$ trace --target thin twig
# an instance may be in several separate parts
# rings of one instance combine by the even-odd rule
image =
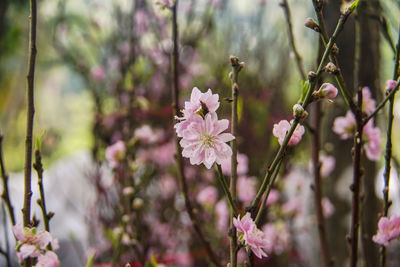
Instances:
[[[289,41],[296,60],[297,68],[299,72],[302,79],[302,80],[306,80],[307,78],[302,62],[302,59],[300,55],[297,50],[294,36],[292,24],[291,19],[291,13],[289,5],[287,1],[288,0],[283,0],[280,4],[280,5],[283,9],[285,14],[286,22],[288,33]]]
[[[185,203],[185,206],[192,223],[194,229],[198,236],[210,259],[217,267],[223,267],[217,256],[204,236],[199,224],[193,211],[193,208],[189,198],[188,191],[188,187],[186,182],[186,178],[184,174],[184,165],[182,156],[182,152],[181,148],[179,144],[179,139],[180,138],[176,137],[176,157],[178,177],[179,178]],[[172,8],[172,21],[173,47],[172,64],[173,84],[172,88],[173,104],[172,102],[174,116],[180,115],[179,106],[179,74],[178,67],[179,63],[178,42],[178,35],[177,12],[178,0],[176,0],[174,5]]]
[[[4,136],[0,135],[0,163],[1,173],[3,185],[3,191],[1,196],[5,203],[7,207],[11,222],[12,226],[16,224],[14,212],[14,209],[11,202],[9,194],[8,180],[9,178],[5,168],[3,157],[3,152],[2,145],[3,137]]]
[[[395,88],[379,103],[374,111],[368,116],[363,120],[363,126],[365,126],[368,122],[371,119],[376,116],[376,115],[395,94],[398,90],[400,86],[400,78],[398,81],[397,79],[397,84]]]
[[[363,126],[362,121],[362,112],[361,108],[362,102],[362,92],[360,88],[357,94],[358,108],[359,108],[355,115],[356,121],[356,132],[354,136],[354,145],[353,149],[354,153],[353,160],[353,182],[350,188],[353,193],[352,199],[351,225],[349,243],[350,241],[350,267],[357,267],[358,255],[358,231],[359,227],[360,207],[360,186],[362,175],[361,159],[362,143]]]
[[[334,63],[338,70],[336,74],[335,75],[335,79],[343,96],[346,103],[353,112],[353,113],[357,111],[357,107],[353,100],[345,83],[336,55],[332,53],[332,54],[329,55],[330,60]],[[326,28],[325,21],[323,17],[322,11],[323,7],[323,1],[319,0],[313,0],[313,5],[316,13],[319,26],[320,34],[322,40],[325,45],[327,45],[329,38]]]
[[[305,109],[312,101],[312,93],[315,89],[318,80],[321,75],[326,61],[339,34],[342,30],[347,19],[353,11],[348,10],[341,15],[334,32],[327,45],[323,55],[316,73],[313,73],[309,78],[310,85],[307,92],[304,102],[301,106]],[[291,127],[287,133],[278,152],[272,162],[267,171],[265,175],[261,186],[255,198],[252,203],[251,208],[252,213],[256,211],[261,198],[265,191],[272,175],[279,162],[279,159],[283,156],[286,149],[288,145],[289,141],[300,121],[300,118],[296,117],[293,121]]]
[[[43,182],[43,167],[41,159],[41,154],[39,149],[38,147],[35,151],[35,162],[33,166],[37,173],[38,179],[38,186],[40,195],[40,199],[36,200],[39,205],[42,211],[42,215],[44,223],[44,229],[49,232],[50,232],[50,227],[49,223],[53,215],[53,213],[47,213],[45,197]]]
[[[27,99],[28,97],[27,122],[26,136],[25,147],[25,157],[24,180],[24,202],[22,211],[23,213],[23,224],[26,228],[30,223],[31,197],[32,196],[31,187],[32,154],[33,123],[35,110],[34,105],[34,85],[35,63],[37,51],[36,46],[36,36],[37,14],[37,0],[30,0],[30,27],[29,34],[30,38],[29,45],[30,48],[29,53],[28,72],[27,79]],[[30,263],[27,263],[27,267],[31,265]]]
[[[388,115],[387,136],[385,154],[385,167],[383,176],[384,180],[383,198],[384,204],[383,213],[382,217],[387,217],[389,212],[390,205],[389,196],[389,189],[391,168],[392,152],[392,129],[394,117],[393,111],[394,105],[394,99],[395,95],[392,95],[389,100]],[[394,80],[397,80],[399,75],[400,44],[400,28],[399,33],[398,41],[396,46],[395,63],[393,77]],[[386,247],[381,245],[380,258],[381,267],[386,267]]]
[[[334,263],[332,259],[327,238],[326,225],[321,201],[322,201],[321,169],[320,154],[321,114],[321,102],[316,102],[313,106],[312,118],[313,122],[313,127],[315,130],[315,134],[311,136],[311,150],[313,166],[314,183],[313,187],[314,193],[314,207],[317,219],[318,231],[319,239],[322,255],[323,266],[327,267],[332,266]]]
[[[232,67],[232,71],[230,74],[232,85],[232,90],[231,94],[232,99],[231,120],[231,134],[236,137],[231,142],[232,153],[231,162],[231,171],[230,188],[229,188],[233,203],[236,203],[237,196],[237,191],[236,187],[237,181],[237,164],[238,166],[237,157],[237,137],[238,117],[237,108],[239,91],[238,80],[238,76],[240,71],[243,67],[243,63],[241,63],[237,57],[231,55],[230,60]],[[236,253],[237,240],[236,229],[233,224],[233,219],[236,212],[233,204],[230,215],[230,263],[232,267],[237,267],[237,251]],[[219,174],[222,175],[222,170]]]
[[[216,164],[218,175],[219,182],[220,182],[222,187],[223,187],[224,192],[228,199],[228,202],[230,206],[234,217],[235,217],[238,215],[237,208],[230,191],[229,190],[227,183],[226,183],[224,175],[223,176],[221,165],[217,164]]]
[[[268,199],[269,194],[275,181],[280,169],[281,163],[282,165],[282,161],[281,159],[273,175],[272,176],[271,181],[268,185],[262,201],[256,217],[254,221],[258,225],[260,221],[264,208]]]

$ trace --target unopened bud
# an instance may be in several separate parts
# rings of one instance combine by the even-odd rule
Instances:
[[[316,78],[316,73],[312,71],[311,70],[308,74],[308,78],[311,82],[312,81]]]
[[[121,219],[123,221],[121,222],[128,223],[129,221],[129,216],[125,214],[126,215],[123,215]]]
[[[132,205],[135,210],[137,210],[141,208],[143,206],[144,202],[141,198],[135,198]]]
[[[325,66],[324,70],[329,73],[333,74],[337,74],[339,71],[339,69],[331,62],[330,62]]]
[[[397,81],[395,80],[387,80],[386,83],[386,92],[389,93],[397,86]]]
[[[339,53],[339,49],[336,44],[333,44],[331,51],[331,52],[333,55],[337,55]]]
[[[318,24],[311,18],[306,18],[304,22],[304,24],[306,27],[311,29],[317,32],[320,32],[320,29]]]
[[[293,115],[295,118],[299,118],[301,119],[305,118],[308,114],[304,109],[302,105],[298,104],[295,104],[293,107]]]
[[[135,190],[134,189],[134,188],[130,186],[128,187],[123,188],[122,193],[124,196],[129,196],[133,194]]]
[[[338,94],[338,90],[335,86],[330,83],[325,83],[323,84],[322,84],[318,91],[314,92],[313,95],[312,94],[314,100],[318,100],[323,99],[333,100],[337,95]]]

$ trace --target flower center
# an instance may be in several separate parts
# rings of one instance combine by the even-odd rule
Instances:
[[[203,134],[200,136],[200,140],[203,145],[204,146],[208,148],[209,148],[214,146],[214,138],[216,137],[208,134]]]

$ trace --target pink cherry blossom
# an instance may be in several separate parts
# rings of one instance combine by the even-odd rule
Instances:
[[[386,87],[388,92],[391,92],[397,85],[397,81],[395,80],[387,80],[386,83]]]
[[[199,165],[203,163],[209,170],[214,163],[221,164],[224,159],[231,157],[232,153],[231,147],[225,143],[228,142],[235,138],[231,133],[221,133],[228,128],[229,122],[227,119],[218,120],[216,113],[212,112],[207,114],[204,119],[199,115],[195,114],[191,120],[191,122],[187,129],[183,133],[183,138],[180,142],[180,144],[183,148],[182,155],[187,158],[190,158],[190,163],[193,165]]]
[[[400,216],[395,216],[397,217],[390,217],[392,218],[384,217],[383,217],[379,220],[378,225],[378,232],[372,238],[374,242],[382,245],[387,246],[391,240],[396,239],[400,237]]]
[[[42,230],[36,233],[36,228],[23,227],[22,224],[17,224],[12,227],[12,230],[18,242],[17,247],[18,247],[17,254],[18,259],[22,262],[25,258],[35,258],[39,257],[45,253],[46,253],[48,244],[51,244],[54,250],[58,249],[59,245],[58,244],[58,240],[53,238],[49,232]]]
[[[328,156],[324,154],[320,153],[319,157],[321,166],[320,169],[320,173],[323,178],[328,177],[333,170],[334,170],[336,161],[334,157],[332,156]],[[311,160],[309,163],[309,170],[312,174],[313,170],[313,165]]]
[[[118,141],[112,145],[108,147],[107,147],[105,155],[106,155],[106,158],[109,163],[111,168],[116,168],[121,160],[123,159],[125,155],[126,149],[124,142],[120,140],[121,141]]]
[[[100,66],[97,66],[91,69],[91,78],[96,82],[101,82],[105,80],[106,74],[104,68]]]
[[[321,203],[324,217],[327,218],[331,217],[333,214],[335,210],[335,208],[328,198],[327,197],[323,197],[325,198],[322,198]]]
[[[37,265],[36,263],[35,267],[55,267],[59,266],[59,262],[58,257],[53,251],[47,251],[45,254],[39,255]]]
[[[265,225],[262,229],[264,233],[266,238],[269,240],[268,245],[266,248],[267,253],[273,253],[277,255],[278,255],[289,249],[290,245],[291,236],[290,235],[290,231],[288,226],[285,222],[279,221],[275,223],[269,223]]]
[[[204,205],[211,205],[215,204],[216,201],[218,196],[218,192],[216,188],[213,186],[207,186],[199,192],[196,198],[197,202],[198,202]]]
[[[362,87],[362,111],[369,115],[375,110],[376,106],[376,101],[371,97],[371,93],[369,88],[368,87],[364,87],[363,89]]]
[[[256,194],[256,188],[257,181],[256,179],[251,177],[242,176],[238,178],[237,183],[238,196],[239,200],[245,203],[250,203],[248,202],[252,201]]]
[[[251,249],[252,251],[258,258],[267,257],[265,249],[268,245],[268,241],[265,237],[265,235],[262,231],[258,229],[249,212],[247,212],[244,217],[240,218],[240,215],[236,218],[233,219],[233,223],[236,229],[239,234],[239,240],[244,243],[246,247]]]
[[[237,158],[238,165],[237,166],[237,174],[239,175],[243,175],[247,174],[248,170],[248,157],[244,154],[238,153]],[[227,159],[223,161],[221,165],[222,171],[225,175],[231,175],[231,158],[227,158]]]
[[[229,212],[228,207],[225,201],[225,200],[221,199],[223,200],[218,201],[215,207],[215,211],[217,216],[217,226],[218,230],[223,231],[227,229],[228,224],[228,220]]]
[[[204,107],[208,110],[206,111],[212,113],[216,111],[220,105],[219,100],[219,94],[213,94],[210,88],[206,93],[202,93],[197,87],[194,87],[191,94],[190,101],[186,101],[184,105],[183,116],[184,117],[178,118],[181,122],[177,123],[174,127],[178,136],[183,138],[183,133],[191,123],[191,117]],[[202,111],[205,113],[207,112]]]
[[[295,197],[293,198],[292,198],[282,205],[282,212],[287,215],[292,216],[299,216],[303,211],[303,209],[301,201],[296,197]]]
[[[137,128],[134,132],[134,136],[142,141],[142,142],[150,144],[154,143],[160,140],[162,136],[162,132],[160,131],[155,131],[148,125],[144,125],[139,128]]]
[[[342,116],[335,118],[333,125],[333,131],[340,136],[341,139],[347,139],[354,135],[353,134],[355,129],[355,127],[356,123],[355,118],[352,112],[348,111],[344,117]]]
[[[273,131],[273,135],[278,138],[279,143],[281,146],[287,133],[291,127],[293,120],[290,123],[286,120],[281,120],[278,124],[274,124]],[[302,137],[302,136],[305,132],[305,130],[303,126],[299,124],[297,126],[290,139],[288,145],[293,146],[299,143]]]
[[[367,158],[371,160],[372,161],[377,161],[380,159],[381,153],[382,151],[380,147],[381,139],[381,132],[379,128],[377,127],[373,127],[373,122],[371,119],[364,127],[364,132],[363,137],[364,135],[365,143],[364,147],[366,154]]]
[[[321,96],[330,100],[332,100],[336,97],[338,93],[338,89],[333,85],[330,83],[326,83],[322,84],[319,90],[321,91]]]
[[[278,202],[279,198],[280,198],[280,194],[278,190],[274,189],[271,189],[271,190],[266,201],[266,206],[272,205]]]

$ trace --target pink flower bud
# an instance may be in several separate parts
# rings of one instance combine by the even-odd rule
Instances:
[[[386,88],[388,92],[391,92],[397,85],[397,81],[395,80],[387,80],[386,83]]]
[[[321,95],[325,98],[332,100],[337,96],[338,92],[337,88],[330,83],[323,83],[319,90],[321,91]]]
[[[311,18],[306,18],[304,22],[304,24],[306,27],[311,29],[317,32],[319,32],[319,27],[317,23]]]

